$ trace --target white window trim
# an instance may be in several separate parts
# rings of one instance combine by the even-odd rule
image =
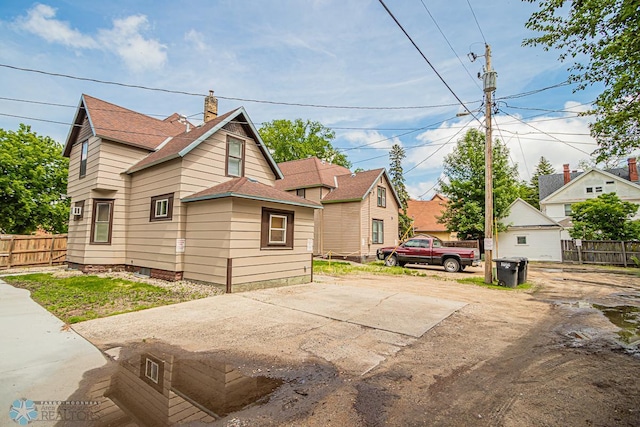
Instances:
[[[286,244],[287,230],[287,216],[283,215],[275,214],[269,214],[269,238],[268,240],[269,244]],[[283,228],[278,228],[272,227],[272,218],[282,218],[284,226]],[[272,231],[281,231],[283,232],[283,236],[282,240],[272,240]]]
[[[159,199],[155,201],[155,217],[158,218],[164,218],[168,216],[169,198],[164,198],[166,199]],[[162,207],[164,204],[164,212],[162,212]]]
[[[155,383],[158,384],[159,378],[159,364],[148,358],[146,359],[145,370],[145,377],[146,377]],[[154,371],[155,368],[155,373]]]
[[[516,236],[516,245],[519,246],[529,246],[527,236]],[[523,243],[519,243],[518,239],[521,239],[519,238],[524,238],[525,240],[525,242]]]

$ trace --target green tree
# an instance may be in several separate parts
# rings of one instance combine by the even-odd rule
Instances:
[[[554,174],[555,170],[552,164],[543,156],[541,156],[538,164],[531,178],[530,182],[526,184],[526,188],[523,195],[519,196],[524,200],[536,208],[540,209],[539,177],[542,175],[547,175]]]
[[[640,3],[636,0],[589,0],[579,1],[557,0],[540,0],[538,11],[533,12],[525,27],[543,34],[524,41],[523,45],[542,45],[546,51],[552,48],[561,50],[560,61],[572,60],[570,81],[578,83],[577,90],[599,83],[604,86],[603,92],[597,97],[593,109],[588,113],[596,116],[590,131],[600,144],[597,152],[598,162],[610,156],[625,155],[631,148],[640,147],[640,61]],[[524,0],[532,3],[537,0]]]
[[[18,131],[6,131],[0,128],[0,232],[14,234],[28,234],[40,227],[47,231],[58,233],[66,233],[69,216],[69,201],[64,198],[67,187],[68,159],[62,156],[62,148],[57,142],[48,137],[38,136],[28,125],[20,124]]]
[[[485,138],[484,134],[472,128],[458,141],[455,150],[445,157],[443,173],[446,178],[439,181],[439,192],[445,194],[450,200],[445,211],[438,221],[446,225],[448,231],[457,233],[460,238],[478,239],[484,236],[485,208],[485,163],[484,146]],[[509,152],[506,146],[500,141],[496,140],[493,145],[493,183],[494,215],[497,220],[508,215],[508,207],[519,195],[519,188],[517,168],[509,165]]]
[[[260,136],[272,153],[274,160],[278,163],[314,156],[331,163],[350,168],[351,165],[345,154],[339,152],[332,146],[331,142],[335,137],[335,132],[318,122],[308,120],[304,121],[298,118],[293,121],[284,119],[271,121],[262,125],[258,131]]]
[[[398,235],[401,239],[409,229],[407,236],[408,238],[413,236],[411,219],[407,215],[407,201],[409,197],[405,184],[403,173],[402,161],[406,156],[405,150],[398,144],[394,144],[391,149],[389,154],[390,160],[390,168],[389,170],[392,184],[400,200],[401,206],[400,205],[401,211],[399,214],[398,223]]]
[[[596,198],[572,204],[572,218],[573,228],[569,231],[570,237],[588,240],[631,240],[640,239],[640,222],[632,220],[639,207],[636,203],[622,201],[615,193],[605,193]]]

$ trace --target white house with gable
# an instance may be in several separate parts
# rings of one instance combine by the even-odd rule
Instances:
[[[640,204],[640,186],[638,182],[638,173],[635,158],[629,160],[628,167],[606,171],[593,168],[583,172],[570,172],[568,164],[564,165],[563,175],[558,174],[540,177],[540,209],[542,213],[566,228],[562,233],[562,239],[570,239],[567,228],[571,228],[571,222],[572,204],[594,198],[605,193],[615,193],[621,200]],[[640,219],[640,208],[638,213],[634,219]]]
[[[551,218],[541,212],[523,200],[518,198],[509,207],[509,215],[501,221],[508,226],[507,231],[498,233],[498,243],[495,252],[495,258],[510,257],[524,257],[534,261],[562,261],[561,244],[561,234],[563,227]]]

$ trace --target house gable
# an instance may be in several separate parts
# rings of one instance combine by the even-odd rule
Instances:
[[[132,167],[126,172],[130,174],[155,165],[180,157],[184,157],[217,132],[223,129],[232,133],[238,133],[252,139],[266,160],[269,167],[277,179],[284,178],[281,172],[253,124],[248,118],[247,114],[243,107],[239,107],[238,109],[231,111],[208,122],[198,128],[194,129],[189,132],[174,136],[168,141],[166,141],[160,149],[152,153]]]
[[[336,177],[337,187],[322,199],[322,203],[335,203],[365,200],[383,177],[398,207],[401,205],[400,200],[387,174],[385,169],[378,169],[343,175]]]
[[[622,194],[626,193],[629,198],[640,198],[640,185],[632,182],[608,172],[596,169],[591,169],[583,173],[540,201],[541,205],[554,203],[573,202],[583,201],[589,198],[594,198],[603,193],[615,192],[622,198]],[[595,187],[601,187],[601,191],[596,191]],[[590,186],[594,191],[587,193]]]
[[[509,214],[501,221],[510,228],[514,227],[552,227],[561,228],[561,225],[520,198],[518,198],[509,206]]]

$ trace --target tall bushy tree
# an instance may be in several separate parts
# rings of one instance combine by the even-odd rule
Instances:
[[[572,73],[569,80],[578,83],[577,91],[594,84],[603,84],[604,90],[596,99],[594,106],[590,113],[595,116],[595,121],[591,126],[591,134],[599,141],[598,161],[617,155],[626,155],[630,149],[640,147],[640,60],[640,3],[636,0],[586,0],[582,1],[556,0],[523,0],[532,3],[537,1],[539,8],[528,20],[525,27],[543,34],[523,41],[525,45],[541,45],[547,50],[553,48],[561,50],[560,59],[574,61],[569,69]]]
[[[529,183],[528,182],[526,193],[522,198],[537,209],[540,209],[539,177],[542,175],[548,175],[556,173],[553,165],[543,156],[541,156],[539,161]]]
[[[635,240],[640,239],[640,222],[632,220],[639,207],[636,203],[622,201],[615,193],[607,193],[592,199],[572,204],[572,219],[573,227],[569,233],[572,238],[591,240]]]
[[[258,130],[260,136],[271,152],[274,159],[277,163],[306,158],[312,155],[328,162],[350,168],[351,165],[345,154],[338,152],[331,143],[335,137],[335,132],[316,121],[304,120],[298,118],[293,121],[284,119],[264,123]]]
[[[472,128],[458,141],[455,150],[445,157],[443,173],[446,178],[439,181],[439,192],[445,194],[450,200],[445,211],[438,221],[446,225],[448,231],[457,233],[460,238],[478,239],[484,236],[485,208],[485,175],[484,134]],[[519,195],[518,175],[516,166],[509,166],[509,153],[507,148],[501,141],[497,140],[493,144],[493,183],[494,217],[499,220],[508,214],[508,207]]]
[[[409,197],[405,184],[403,173],[402,161],[406,156],[405,150],[398,144],[394,144],[391,149],[389,154],[390,160],[390,167],[389,171],[392,185],[393,185],[400,200],[401,206],[401,212],[399,213],[398,234],[401,239],[409,229],[407,237],[413,236],[412,227],[412,222],[407,215],[407,201]]]
[[[21,124],[17,131],[6,131],[0,128],[0,232],[15,234],[29,234],[39,228],[56,233],[66,233],[69,216],[69,201],[64,198],[67,188],[68,159],[62,156],[62,147],[55,141],[48,137],[39,136],[28,126]]]

